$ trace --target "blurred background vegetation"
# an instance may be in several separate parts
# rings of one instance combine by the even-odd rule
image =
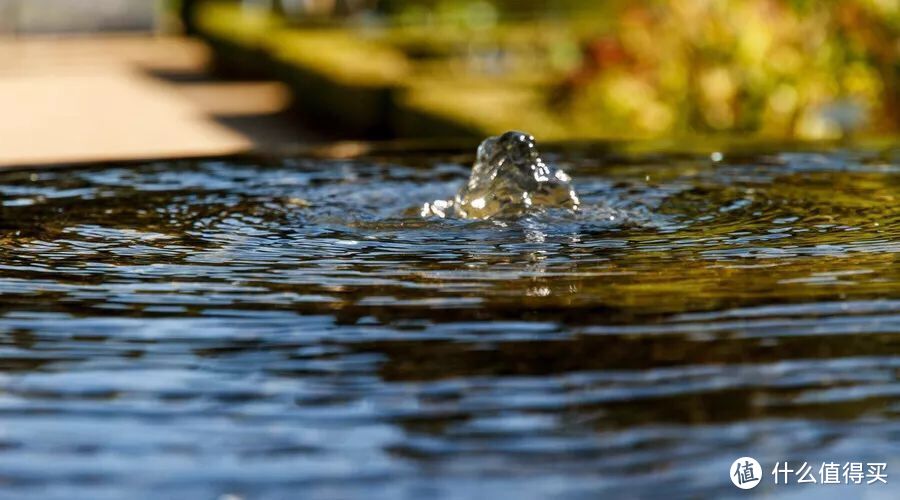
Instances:
[[[900,126],[900,2],[893,0],[645,0],[634,1],[538,0],[187,0],[168,2],[186,28],[212,42],[221,66],[276,74],[294,86],[299,100],[317,119],[345,122],[371,136],[431,136],[492,133],[509,128],[525,129],[549,138],[619,138],[727,135],[773,138],[827,139],[895,134]]]

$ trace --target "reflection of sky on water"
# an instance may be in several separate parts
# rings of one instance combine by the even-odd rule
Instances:
[[[896,156],[845,151],[831,154],[790,153],[755,157],[640,157],[599,163],[562,156],[585,204],[584,212],[535,214],[514,222],[421,219],[417,207],[458,190],[467,169],[446,160],[427,170],[421,158],[391,157],[372,162],[285,161],[270,165],[217,161],[65,172],[3,173],[0,282],[0,497],[216,497],[228,493],[253,498],[307,497],[428,498],[585,498],[629,492],[636,496],[697,497],[737,495],[726,474],[731,461],[745,454],[760,459],[768,481],[754,491],[789,497],[889,496],[895,487],[774,487],[768,475],[776,461],[884,461],[896,465],[898,436],[897,334],[900,330]]]

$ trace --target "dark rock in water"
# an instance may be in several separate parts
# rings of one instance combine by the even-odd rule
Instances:
[[[438,200],[423,207],[422,216],[453,216],[469,218],[516,217],[535,209],[562,208],[572,210],[578,210],[579,200],[572,186],[570,177],[563,171],[546,164],[541,158],[533,137],[525,133],[511,131],[497,137],[488,138],[478,148],[477,157],[469,181],[457,194],[453,200]]]

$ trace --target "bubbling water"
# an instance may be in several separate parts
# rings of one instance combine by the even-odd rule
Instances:
[[[571,178],[563,171],[545,163],[540,156],[533,136],[522,132],[510,131],[500,136],[487,138],[478,148],[476,161],[469,179],[452,200],[439,200],[423,205],[422,216],[455,217],[470,219],[515,218],[535,210],[556,208],[578,211],[580,201],[571,183]]]

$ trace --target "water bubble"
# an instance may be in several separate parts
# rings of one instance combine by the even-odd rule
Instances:
[[[539,153],[533,136],[520,132],[508,132],[500,136],[488,138],[478,147],[477,158],[467,184],[460,190],[452,201],[440,200],[423,206],[422,215],[444,217],[449,214],[464,218],[484,219],[494,217],[517,217],[535,208],[561,208],[576,211],[581,203],[571,184],[571,177],[563,171],[545,163]]]

